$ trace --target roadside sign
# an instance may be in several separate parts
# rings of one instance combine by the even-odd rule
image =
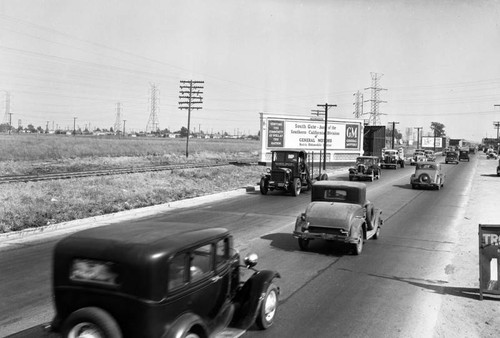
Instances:
[[[500,295],[499,270],[500,272],[500,225],[491,225],[479,224],[479,268],[480,290],[480,300],[483,300],[483,293],[487,293]]]

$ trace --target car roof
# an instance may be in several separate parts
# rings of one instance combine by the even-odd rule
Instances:
[[[379,159],[379,157],[375,156],[358,156],[357,159]]]
[[[129,222],[98,227],[77,232],[64,239],[70,242],[76,242],[83,243],[88,242],[91,247],[93,243],[99,242],[101,246],[109,245],[109,247],[118,246],[121,248],[127,247],[134,248],[139,248],[146,256],[161,253],[166,255],[177,252],[201,242],[224,236],[230,232],[224,228],[208,228],[204,225],[198,224],[175,222],[141,221]]]
[[[360,182],[342,181],[332,181],[326,180],[324,181],[318,181],[314,183],[315,186],[328,187],[332,187],[341,188],[346,187],[351,188],[355,188],[366,189],[366,184]]]
[[[307,151],[303,149],[297,148],[284,148],[282,149],[274,149],[270,151],[275,152],[302,152],[306,153]]]
[[[437,170],[439,168],[439,164],[431,162],[417,162],[416,167],[416,169],[433,169]]]

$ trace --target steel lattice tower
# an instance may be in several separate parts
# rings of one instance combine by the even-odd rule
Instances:
[[[379,104],[388,102],[379,100],[379,92],[383,90],[388,90],[379,87],[379,80],[383,75],[383,74],[371,72],[372,82],[372,86],[364,89],[366,90],[369,89],[371,90],[371,99],[363,102],[371,102],[371,111],[369,112],[370,116],[368,121],[368,125],[380,125],[381,123],[380,119],[380,115],[382,115],[379,111]]]
[[[155,84],[151,84],[151,88],[150,109],[150,115],[147,124],[146,129],[146,133],[153,132],[157,132],[159,127],[158,113],[159,107],[159,92]]]
[[[11,119],[10,110],[10,93],[6,91],[5,92],[5,112],[4,116],[3,123],[9,124]]]
[[[359,118],[364,114],[363,111],[363,94],[358,90],[357,92],[353,94],[355,96],[354,109],[355,109],[353,113],[355,117],[355,118]]]
[[[114,127],[114,131],[115,133],[119,133],[121,130],[121,106],[119,102],[117,103],[116,112],[116,117]]]

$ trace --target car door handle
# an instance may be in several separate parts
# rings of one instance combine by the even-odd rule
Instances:
[[[216,276],[212,278],[211,279],[212,282],[216,282],[222,278],[221,276]]]

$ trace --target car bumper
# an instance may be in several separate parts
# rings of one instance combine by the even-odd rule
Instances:
[[[349,236],[324,233],[318,233],[302,232],[294,231],[293,236],[298,239],[305,239],[309,240],[316,239],[322,239],[330,241],[336,241],[340,242],[356,244],[358,241],[358,239]]]
[[[418,181],[411,181],[411,184],[414,185],[422,186],[435,187],[436,187],[440,185],[434,182],[428,183],[424,183],[417,180]]]

